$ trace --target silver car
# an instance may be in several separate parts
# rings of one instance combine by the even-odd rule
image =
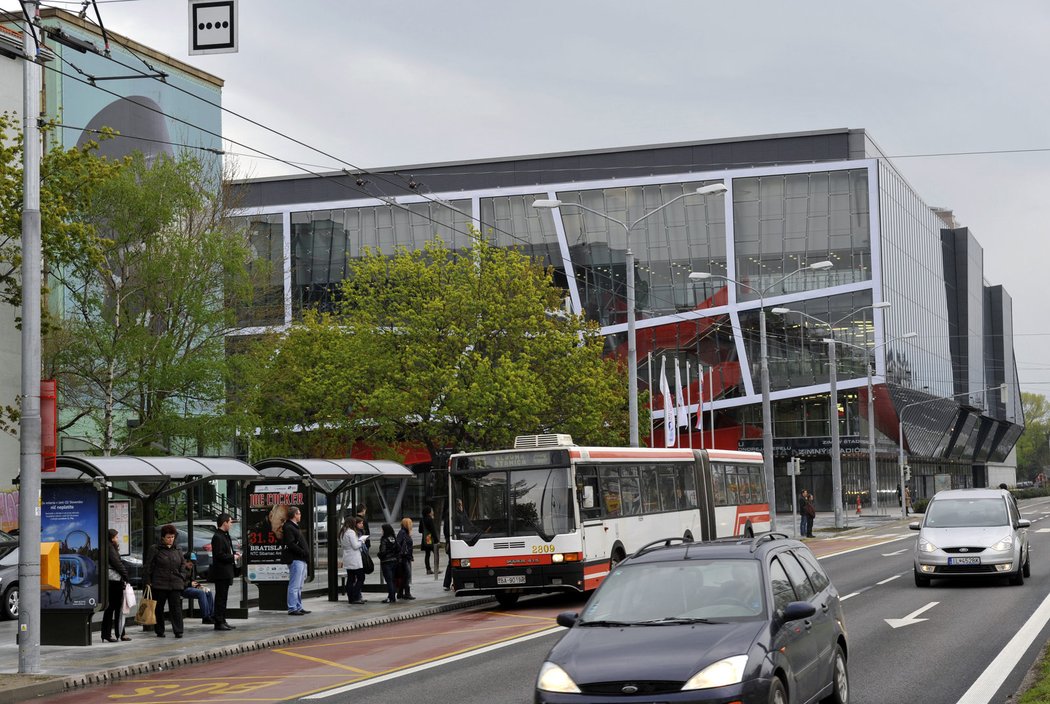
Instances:
[[[914,558],[914,579],[917,587],[927,587],[933,578],[996,576],[1008,577],[1011,584],[1021,585],[1030,574],[1030,555],[1028,533],[1031,521],[1021,518],[1014,498],[1008,491],[999,489],[961,489],[941,491],[928,503],[922,523],[912,523],[909,528],[920,531]]]

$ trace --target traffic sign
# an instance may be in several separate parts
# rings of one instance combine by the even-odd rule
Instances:
[[[237,18],[237,0],[188,0],[189,18],[189,55],[195,55],[237,52],[238,23]]]

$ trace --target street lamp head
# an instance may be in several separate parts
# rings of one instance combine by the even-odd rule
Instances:
[[[708,272],[692,272],[687,276],[691,281],[704,280],[712,277],[712,273]]]
[[[771,308],[771,312],[775,314],[782,314],[780,315],[791,313],[799,313],[799,311],[796,311],[789,308],[779,307]]]
[[[807,269],[816,270],[825,270],[833,267],[834,266],[833,262],[825,260],[811,264],[806,267]]]
[[[721,194],[727,191],[726,185],[722,182],[718,182],[701,187],[696,189],[696,193],[704,196]]]
[[[559,207],[562,205],[562,201],[554,199],[537,199],[532,204],[533,208],[550,209]]]
[[[876,303],[871,306],[872,309],[886,309],[891,307],[892,303],[888,301],[881,301],[883,302]]]
[[[899,339],[910,339],[914,338],[918,336],[918,333],[914,332],[909,332],[902,335]]]

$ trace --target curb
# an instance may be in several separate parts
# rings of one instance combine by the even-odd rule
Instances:
[[[447,604],[421,608],[395,614],[389,614],[357,622],[320,627],[293,634],[235,644],[184,655],[138,663],[125,666],[75,675],[59,676],[52,680],[8,689],[0,688],[5,702],[20,702],[44,696],[60,694],[91,686],[116,682],[128,677],[164,671],[184,666],[218,660],[255,651],[278,647],[305,640],[330,636],[361,629],[485,605],[494,601],[493,597],[477,597],[458,600]]]

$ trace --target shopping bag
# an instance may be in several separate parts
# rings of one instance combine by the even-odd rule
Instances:
[[[156,617],[155,613],[156,607],[156,602],[152,597],[152,593],[151,589],[148,585],[145,589],[143,599],[139,602],[135,617],[135,622],[142,625],[156,625]]]
[[[374,562],[366,547],[361,547],[362,567],[365,574],[373,574],[375,567]]]
[[[125,615],[130,614],[135,607],[137,602],[133,587],[128,582],[124,588],[123,606],[122,611]]]

